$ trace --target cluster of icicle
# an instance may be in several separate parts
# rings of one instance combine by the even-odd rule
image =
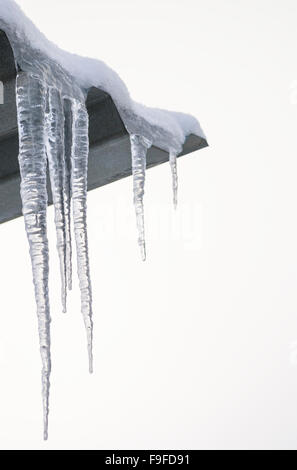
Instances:
[[[72,288],[71,207],[72,200],[74,229],[76,244],[78,271],[81,293],[81,308],[87,333],[90,372],[93,372],[92,343],[92,296],[89,267],[86,210],[88,154],[88,115],[84,104],[70,100],[63,99],[59,90],[49,87],[39,80],[30,76],[19,75],[17,79],[17,99],[20,146],[19,159],[21,175],[21,193],[26,230],[29,242],[36,299],[42,363],[42,385],[44,420],[44,440],[48,437],[49,394],[51,365],[50,348],[50,314],[48,288],[49,262],[47,232],[47,165],[49,170],[55,213],[55,219],[57,238],[57,247],[60,261],[62,284],[62,301],[63,311],[66,312],[67,290]]]
[[[59,254],[62,286],[62,308],[66,314],[67,290],[72,288],[71,201],[73,209],[73,221],[76,245],[78,270],[81,293],[81,309],[86,329],[89,360],[89,371],[93,372],[92,340],[93,336],[92,301],[88,249],[87,224],[87,178],[89,145],[88,138],[88,114],[84,104],[75,100],[63,99],[60,91],[53,87],[46,87],[44,83],[30,76],[20,74],[17,79],[17,97],[20,144],[19,160],[21,175],[21,193],[25,223],[30,249],[36,298],[42,363],[42,383],[44,426],[44,439],[48,438],[49,394],[51,365],[50,348],[50,314],[48,290],[49,265],[47,231],[47,164],[49,170],[55,213],[55,221],[57,237],[57,249]],[[139,135],[131,135],[131,147],[134,190],[134,199],[142,260],[146,259],[143,200],[144,192],[147,150],[151,147],[151,142]],[[177,179],[176,164],[176,156],[171,154],[170,160],[173,174],[174,200],[176,204]]]
[[[87,228],[87,181],[89,145],[88,138],[88,114],[84,102],[64,97],[60,90],[29,74],[20,73],[17,78],[17,103],[20,146],[19,159],[21,175],[21,193],[26,230],[29,242],[36,299],[42,363],[42,387],[44,422],[44,440],[48,438],[49,395],[51,366],[50,343],[50,315],[48,285],[49,265],[47,230],[47,166],[49,171],[55,214],[55,220],[62,285],[62,301],[63,313],[67,308],[67,290],[72,288],[72,251],[71,220],[72,216],[76,245],[78,272],[81,294],[81,309],[86,330],[90,373],[93,373],[93,363],[92,342],[93,338],[92,297],[89,262]],[[134,199],[142,260],[146,259],[143,203],[147,152],[153,143],[139,135],[131,135],[131,148],[134,191]],[[177,185],[176,154],[171,153],[170,160],[173,176],[174,204],[177,200]]]
[[[32,48],[26,38],[18,36],[15,28],[0,19],[0,28],[5,30],[12,46],[18,71],[16,83],[16,91],[19,137],[19,159],[21,178],[21,194],[25,224],[30,250],[36,299],[42,364],[42,386],[44,429],[44,440],[48,438],[49,397],[51,364],[50,343],[50,313],[48,283],[49,271],[49,254],[47,234],[47,208],[48,204],[47,181],[47,168],[49,172],[54,206],[58,256],[59,254],[62,286],[61,292],[63,313],[67,311],[67,293],[72,287],[72,226],[75,239],[79,282],[81,293],[81,309],[86,331],[90,373],[93,373],[93,358],[92,345],[93,339],[92,294],[89,263],[87,227],[87,182],[89,146],[88,133],[89,120],[85,102],[88,90],[82,87],[77,80],[58,63],[45,55],[42,51]],[[150,124],[127,108],[119,110],[131,139],[131,149],[135,207],[139,237],[139,243],[142,259],[146,259],[143,198],[144,194],[147,152],[153,144],[162,147],[171,142],[170,162],[172,170],[174,199],[175,208],[177,203],[177,155],[181,149],[180,142],[162,128]]]

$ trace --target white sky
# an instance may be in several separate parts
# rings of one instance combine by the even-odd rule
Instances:
[[[51,298],[53,367],[51,396],[50,439],[46,445],[42,441],[40,382],[40,363],[31,270],[22,219],[0,226],[1,294],[0,342],[1,397],[0,402],[0,449],[86,449],[297,448],[297,187],[296,182],[297,160],[297,4],[295,0],[149,0],[75,0],[51,1],[49,6],[35,0],[19,0],[19,4],[49,38],[65,49],[104,60],[117,71],[127,84],[134,99],[149,105],[188,112],[198,117],[208,137],[210,148],[179,160],[180,204],[177,215],[173,210],[169,167],[165,165],[148,172],[145,203],[146,209],[148,261],[145,265],[139,259],[130,178],[89,193],[89,231],[95,319],[95,376],[88,377],[85,338],[80,312],[78,282],[74,286],[67,317],[61,314],[59,273],[53,224],[53,210],[49,210],[49,234],[51,246],[50,294]]]

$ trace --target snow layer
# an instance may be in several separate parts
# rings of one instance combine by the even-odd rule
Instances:
[[[179,153],[187,135],[194,134],[205,137],[198,121],[190,115],[146,107],[133,101],[125,84],[118,75],[102,61],[75,55],[64,51],[48,40],[24,14],[18,5],[12,0],[0,0],[0,26],[6,33],[11,41],[16,40],[23,41],[38,53],[44,54],[65,69],[77,82],[79,86],[88,89],[93,86],[101,89],[111,95],[130,134],[136,134],[141,135],[152,141],[154,145],[169,151],[173,149]]]

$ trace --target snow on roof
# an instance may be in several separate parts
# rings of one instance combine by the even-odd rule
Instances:
[[[0,28],[4,30],[10,39],[11,31],[13,31],[14,41],[27,42],[32,50],[45,55],[58,64],[73,77],[80,86],[85,89],[96,87],[103,90],[112,97],[129,132],[143,135],[149,139],[156,145],[167,150],[173,150],[180,151],[187,136],[193,134],[206,138],[197,119],[190,115],[147,107],[133,101],[125,84],[115,71],[99,60],[80,56],[64,51],[46,38],[22,11],[14,0],[0,0]]]

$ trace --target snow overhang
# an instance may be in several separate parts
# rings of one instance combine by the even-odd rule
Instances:
[[[89,115],[89,130],[90,150],[89,157],[88,190],[94,189],[128,176],[132,175],[131,160],[131,148],[129,135],[118,110],[111,96],[100,88],[90,87],[87,96],[87,108]],[[0,104],[0,224],[23,215],[20,194],[20,179],[18,159],[19,148],[15,88],[16,74],[15,60],[11,46],[5,32],[0,30],[0,80],[3,84],[3,104]],[[185,155],[208,146],[206,139],[197,135],[191,134],[186,137],[180,156]],[[167,162],[169,158],[168,152],[154,145],[148,150],[147,161],[148,168]],[[51,194],[49,185],[49,200],[51,204]]]

